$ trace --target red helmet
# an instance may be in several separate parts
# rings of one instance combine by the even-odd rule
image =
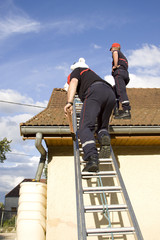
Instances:
[[[121,48],[120,44],[118,43],[113,43],[110,49],[110,52],[112,48],[115,47]]]

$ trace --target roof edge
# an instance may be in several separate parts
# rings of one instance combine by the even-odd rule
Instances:
[[[35,133],[39,132],[43,134],[68,134],[66,135],[70,134],[70,130],[69,126],[25,126],[21,125],[20,128],[21,137],[22,135],[37,134]]]
[[[160,134],[160,126],[109,126],[109,133],[112,134],[122,134],[129,135],[144,134],[142,135],[149,134]],[[54,135],[55,134],[62,135],[66,135],[70,134],[70,130],[69,126],[25,126],[21,125],[20,128],[20,130],[21,136],[26,135],[35,134],[38,132],[39,132],[45,135],[46,134],[50,135],[50,134]]]

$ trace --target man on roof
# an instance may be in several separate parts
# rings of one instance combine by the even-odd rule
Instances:
[[[76,92],[83,103],[83,106],[81,112],[80,122],[78,131],[78,135],[80,139],[84,153],[83,159],[86,161],[86,165],[83,170],[84,171],[95,172],[99,171],[99,158],[106,158],[110,156],[110,138],[108,130],[109,119],[115,104],[115,95],[111,85],[99,77],[96,73],[92,71],[86,63],[84,58],[80,58],[78,62],[74,63],[71,67],[72,72],[68,77],[68,81],[69,86],[67,96],[68,101],[64,109],[65,115],[68,111],[72,113],[73,107],[73,103]],[[100,144],[100,151],[99,155],[96,147],[95,136],[95,128],[96,120],[98,125],[96,132],[98,140]]]
[[[121,47],[119,43],[113,43],[110,49],[110,50],[112,53],[112,60],[113,58],[112,65],[112,75],[114,78],[115,82],[114,91],[115,89],[116,99],[116,107],[114,111],[114,118],[117,119],[130,119],[131,117],[130,109],[131,109],[129,100],[127,94],[126,90],[126,86],[129,82],[130,81],[129,77],[128,68],[128,61],[127,59],[121,51]],[[123,110],[121,113],[119,110],[119,102],[121,102]]]

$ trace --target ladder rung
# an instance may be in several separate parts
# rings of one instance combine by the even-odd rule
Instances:
[[[83,105],[83,103],[79,100],[81,99],[77,99],[80,101],[78,102],[76,102],[75,105]]]
[[[121,187],[119,186],[106,186],[104,187],[84,187],[83,190],[84,193],[101,193],[105,192],[110,193],[117,192],[121,192]]]
[[[113,161],[112,158],[101,158],[100,157],[99,162],[103,162],[110,161],[112,162]]]
[[[117,175],[116,172],[117,171],[101,171],[97,172],[83,172],[81,173],[82,177],[83,179],[83,177],[88,178],[98,178],[99,176],[102,177],[115,177]]]
[[[83,149],[81,148],[79,148],[79,152],[83,152]]]
[[[112,234],[116,235],[123,234],[124,234],[128,235],[126,234],[133,234],[134,232],[134,228],[132,227],[123,227],[119,228],[103,228],[91,229],[87,229],[87,231],[86,231],[88,236],[93,236],[93,235],[97,236],[98,234],[98,236],[102,235],[100,236]]]
[[[99,163],[104,163],[102,164],[108,163],[112,163],[112,158],[103,158],[105,159],[100,158],[99,161]],[[82,160],[80,160],[80,163],[86,163],[86,161]]]
[[[108,205],[107,207],[102,205],[93,205],[85,206],[84,208],[85,212],[101,212],[107,208],[107,210],[111,212],[112,210],[112,212],[115,211],[126,211],[127,209],[127,205],[123,204],[114,204],[112,205]]]
[[[101,164],[105,165],[109,165],[113,163],[110,161],[101,162],[99,161],[100,166]],[[82,165],[85,165],[87,163],[85,162],[81,162]]]

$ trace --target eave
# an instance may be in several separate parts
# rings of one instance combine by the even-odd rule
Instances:
[[[111,126],[110,125],[109,130],[111,137],[111,141],[112,145],[160,145],[160,126]],[[21,129],[21,136],[22,134],[24,140],[27,139],[35,139],[36,137],[36,133],[38,132],[42,133],[43,137],[43,138],[46,142],[47,146],[52,145],[72,145],[72,138],[71,138],[69,126],[26,126],[22,125],[20,129]]]

